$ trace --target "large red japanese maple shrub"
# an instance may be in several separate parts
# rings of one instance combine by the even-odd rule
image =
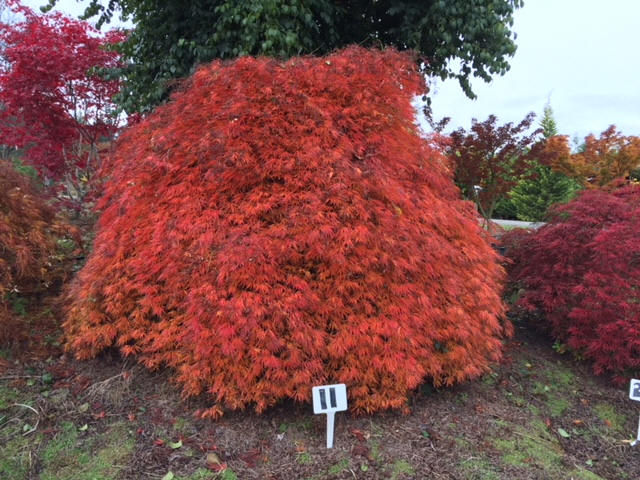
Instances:
[[[616,381],[640,370],[640,235],[640,185],[619,183],[604,189],[585,191],[574,201],[556,208],[551,222],[534,233],[508,234],[505,241],[512,262],[510,270],[511,280],[525,290],[518,304],[533,315],[532,320],[582,356],[593,361],[594,373],[610,372]]]
[[[500,295],[501,267],[481,231],[471,204],[460,200],[446,158],[417,135],[411,99],[425,87],[411,55],[390,50],[382,52],[353,47],[323,58],[297,58],[284,63],[273,59],[245,57],[229,63],[215,62],[200,68],[169,103],[123,134],[105,170],[107,180],[93,253],[70,290],[66,330],[69,348],[80,358],[88,358],[111,346],[138,357],[147,367],[172,366],[187,396],[207,391],[216,399],[208,415],[251,404],[259,411],[285,397],[307,402],[313,385],[342,381],[348,385],[352,409],[366,412],[405,405],[407,393],[428,377],[437,385],[450,384],[478,376],[499,358],[505,326],[500,319],[503,309]]]

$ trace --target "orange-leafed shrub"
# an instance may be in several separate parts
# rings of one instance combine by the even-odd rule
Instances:
[[[23,325],[12,312],[12,303],[19,299],[24,299],[40,293],[50,287],[60,274],[58,262],[54,258],[58,250],[57,239],[67,233],[67,227],[57,218],[54,210],[48,206],[45,198],[39,194],[28,179],[17,172],[9,161],[0,159],[0,341],[21,338]]]
[[[518,302],[519,306],[532,313],[531,320],[592,363],[595,373],[612,372],[614,380],[621,381],[640,371],[640,185],[629,184],[621,186],[612,185],[607,189],[585,191],[574,200],[555,209],[550,223],[534,232],[510,232],[502,238],[511,261],[510,273],[511,281],[525,291]]]
[[[469,203],[460,200],[445,158],[416,134],[411,97],[425,86],[410,54],[372,51],[354,47],[323,58],[296,58],[285,63],[265,58],[244,58],[228,63],[215,62],[199,69],[172,101],[123,134],[106,168],[107,180],[93,253],[70,290],[66,330],[69,348],[80,358],[87,358],[114,344],[125,354],[135,354],[147,367],[173,366],[187,396],[208,391],[217,402],[206,414],[219,415],[222,408],[241,408],[250,403],[259,411],[281,399],[310,400],[311,386],[328,382],[346,382],[354,410],[367,411],[404,406],[408,392],[428,377],[436,384],[451,384],[479,375],[500,356],[502,335],[500,285],[502,272]]]
[[[586,136],[582,147],[579,152],[571,154],[568,136],[560,135],[550,138],[541,153],[542,160],[555,170],[577,180],[586,188],[600,188],[618,180],[627,178],[640,168],[640,136],[624,136],[616,129],[615,125],[611,125],[596,138],[593,134]]]

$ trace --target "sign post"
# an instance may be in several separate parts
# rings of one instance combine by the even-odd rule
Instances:
[[[640,401],[640,379],[632,379],[630,385],[630,399],[637,401]],[[636,439],[631,444],[631,446],[635,446],[636,444],[640,443],[640,421],[639,419],[638,431]]]
[[[346,384],[336,384],[332,385],[318,386],[312,388],[312,393],[314,414],[327,414],[327,449],[333,448],[334,427],[335,417],[335,412],[347,410],[347,405]]]

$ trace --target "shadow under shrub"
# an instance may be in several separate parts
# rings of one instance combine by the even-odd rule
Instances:
[[[218,416],[224,408],[241,408],[251,403],[259,411],[286,397],[308,402],[312,385],[342,381],[348,385],[352,409],[359,412],[406,406],[407,393],[428,377],[439,386],[479,376],[501,354],[501,338],[508,328],[499,319],[504,310],[499,293],[503,272],[480,229],[471,204],[460,200],[446,159],[417,134],[411,100],[425,86],[412,54],[351,48],[323,58],[298,58],[287,61],[246,57],[227,63],[215,62],[200,68],[171,101],[122,135],[104,172],[107,179],[93,252],[69,291],[65,326],[69,348],[80,358],[88,358],[113,345],[151,367],[172,366],[186,396],[208,391],[216,403],[204,414]]]

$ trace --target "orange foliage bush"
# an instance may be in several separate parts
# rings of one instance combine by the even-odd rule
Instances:
[[[57,250],[56,238],[67,233],[68,227],[57,218],[54,210],[47,205],[46,200],[34,188],[29,179],[15,171],[10,162],[0,159],[0,341],[19,338],[25,333],[20,331],[22,323],[16,320],[11,312],[9,296],[27,297],[41,292],[52,284],[60,272],[56,269],[57,263],[54,258]]]
[[[571,154],[569,146],[569,140],[568,136],[558,135],[549,139],[543,153],[543,159],[553,169],[577,180],[586,188],[598,188],[606,185],[615,180],[627,178],[632,172],[640,167],[640,137],[634,136],[624,136],[612,125],[601,133],[598,139],[592,134],[585,137],[583,147],[579,152]]]
[[[199,69],[172,101],[123,134],[106,168],[107,180],[93,253],[70,290],[66,330],[69,348],[81,359],[93,356],[111,345],[136,356],[148,367],[173,366],[186,396],[208,391],[216,402],[205,414],[214,415],[251,404],[259,411],[285,397],[308,402],[312,385],[338,381],[348,384],[352,408],[359,412],[405,406],[407,394],[427,377],[437,385],[450,384],[478,376],[500,357],[503,307],[500,296],[501,267],[479,227],[471,204],[460,200],[445,158],[416,134],[411,98],[425,86],[411,55],[353,48],[322,58],[296,58],[285,63],[265,58],[242,58],[229,63],[214,62]]]

